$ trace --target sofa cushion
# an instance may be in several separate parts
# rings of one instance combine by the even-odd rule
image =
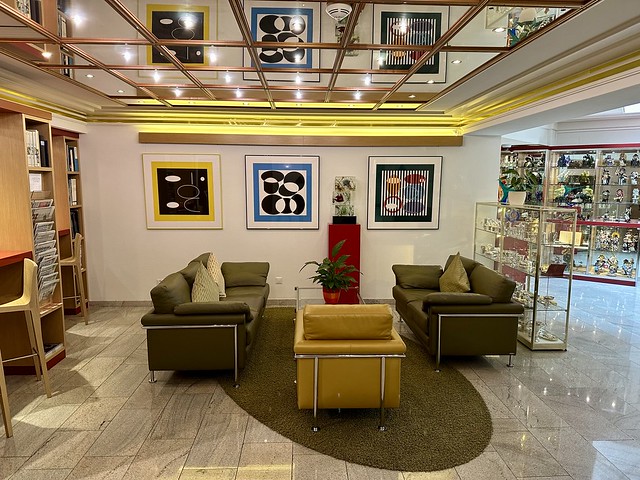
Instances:
[[[219,292],[220,297],[226,297],[226,286],[225,279],[222,272],[220,264],[215,255],[216,254],[210,253],[208,258],[207,265],[207,269],[210,274],[218,286]]]
[[[392,269],[396,277],[396,284],[404,288],[433,289],[439,289],[439,279],[443,272],[442,268],[437,265],[393,265]]]
[[[501,274],[482,265],[478,265],[471,274],[470,278],[471,288],[473,292],[487,295],[491,297],[494,303],[506,303],[510,302],[516,285],[515,282],[509,279]]]
[[[191,298],[192,302],[210,302],[219,301],[219,290],[217,285],[213,278],[201,262],[196,274],[191,293]]]
[[[477,293],[469,293],[453,292],[447,293],[441,292],[437,292],[424,296],[423,305],[425,309],[432,305],[487,305],[492,303],[492,299],[490,296]]]
[[[389,305],[383,304],[376,304],[372,305],[306,305],[304,309],[304,337],[309,340],[382,339],[390,339],[393,319]]]
[[[439,280],[440,292],[467,292],[471,289],[467,273],[458,253],[451,261]]]
[[[245,286],[265,286],[269,270],[269,263],[265,262],[224,262],[221,266],[221,270],[225,280],[226,288]]]
[[[445,264],[445,270],[446,270],[455,257],[459,256],[462,263],[469,277],[476,266],[481,264],[472,259],[462,256],[458,252],[457,254],[449,256]]]
[[[176,272],[169,275],[153,288],[150,293],[154,308],[154,312],[158,314],[168,314],[173,313],[174,309],[177,305],[191,301],[191,289],[186,279],[180,272]]]
[[[265,307],[265,300],[262,296],[256,295],[248,295],[246,296],[234,296],[232,297],[228,296],[222,299],[222,303],[244,303],[249,307],[250,313],[249,317],[247,319],[247,323],[252,321],[260,316]]]

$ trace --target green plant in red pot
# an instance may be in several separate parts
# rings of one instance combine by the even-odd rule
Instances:
[[[356,281],[351,274],[355,272],[359,272],[355,266],[345,263],[350,255],[338,255],[346,240],[345,239],[338,242],[333,246],[329,257],[325,257],[321,262],[315,261],[309,261],[304,264],[300,270],[301,271],[306,267],[310,265],[316,265],[316,274],[310,277],[313,282],[322,286],[325,303],[334,304],[339,301],[340,292],[347,289]]]

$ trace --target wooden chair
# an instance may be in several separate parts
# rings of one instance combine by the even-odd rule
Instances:
[[[76,294],[72,296],[63,297],[63,299],[73,298],[76,300],[80,298],[81,313],[84,319],[85,324],[88,324],[87,306],[86,308],[87,300],[84,288],[84,283],[83,272],[87,271],[83,266],[83,244],[84,238],[80,233],[76,233],[72,246],[72,256],[60,260],[60,267],[71,267],[73,271],[74,291]]]
[[[46,362],[43,341],[38,293],[37,278],[37,267],[36,263],[29,259],[24,259],[23,270],[23,280],[22,295],[18,298],[14,300],[0,304],[0,313],[24,312],[26,320],[28,334],[32,353],[18,357],[1,360],[5,363],[26,358],[33,357],[36,376],[38,380],[42,377],[47,397],[51,397],[51,391]],[[4,383],[4,374],[1,382]]]
[[[8,396],[6,383],[4,374],[4,370],[2,367],[2,357],[0,351],[0,404],[2,412],[5,430],[6,437],[12,437],[13,435],[12,423],[9,405],[8,400]]]

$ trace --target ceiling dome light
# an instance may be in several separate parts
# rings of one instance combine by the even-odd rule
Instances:
[[[176,97],[180,97],[182,94],[182,90],[181,92],[180,88],[176,87],[174,90],[174,93]]]
[[[496,33],[501,33],[507,30],[506,29],[505,27],[497,27],[492,30],[492,31]]]
[[[462,63],[462,60],[456,59],[451,62],[453,64],[458,64]]]
[[[52,56],[52,52],[46,50],[42,52],[42,56],[46,59],[50,59]]]
[[[335,20],[338,21],[342,20],[348,16],[352,12],[352,8],[349,4],[341,3],[329,3],[325,10],[327,14]]]

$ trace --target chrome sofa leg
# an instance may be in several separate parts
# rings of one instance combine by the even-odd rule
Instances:
[[[513,354],[509,354],[509,361],[507,365],[509,367],[514,367],[513,360]]]
[[[155,371],[151,370],[150,369],[149,376],[149,383],[156,383],[157,379],[156,381],[155,375]]]

